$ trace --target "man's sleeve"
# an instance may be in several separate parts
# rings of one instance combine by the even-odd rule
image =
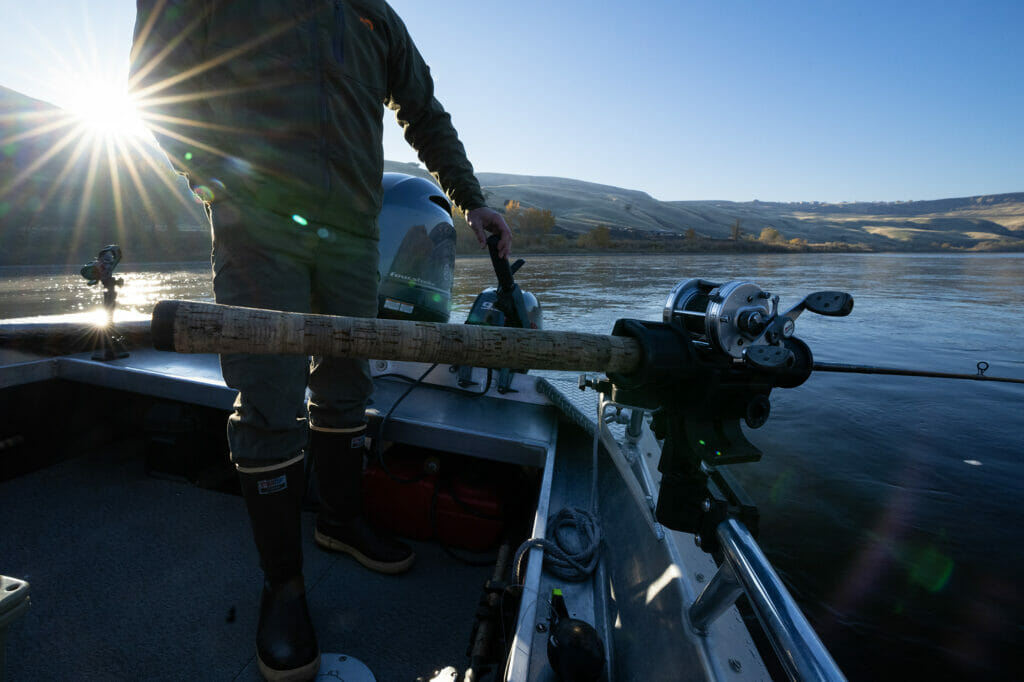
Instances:
[[[400,18],[392,11],[389,18],[393,31],[388,67],[389,96],[386,105],[395,112],[399,123],[404,130],[404,138],[417,152],[420,159],[456,205],[465,212],[483,206],[486,202],[466,153],[448,114],[434,95],[434,84],[428,67],[413,42]]]
[[[190,184],[194,186],[205,180],[220,163],[223,153],[217,150],[215,133],[209,126],[210,110],[203,87],[204,53],[208,9],[211,3],[197,0],[137,0],[137,12],[130,66],[130,89],[138,99],[137,103],[141,114],[175,169],[190,176]]]

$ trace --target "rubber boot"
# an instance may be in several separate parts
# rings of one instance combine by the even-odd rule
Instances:
[[[260,672],[266,680],[274,682],[295,682],[314,679],[319,669],[320,654],[306,601],[302,569],[301,526],[300,512],[305,486],[303,458],[299,456],[287,462],[269,467],[249,468],[237,467],[243,495],[247,506],[264,576],[257,633],[257,653]]]
[[[319,490],[320,509],[317,519],[314,539],[319,546],[329,550],[347,553],[364,566],[379,573],[396,574],[407,571],[414,563],[415,555],[409,546],[370,526],[362,513],[362,481],[366,425],[352,429],[328,431],[310,429],[310,453],[313,458]]]

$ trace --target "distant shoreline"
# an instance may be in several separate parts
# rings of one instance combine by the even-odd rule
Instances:
[[[889,255],[952,255],[967,256],[1024,254],[1024,247],[1003,250],[933,249],[880,250],[862,248],[838,249],[794,249],[696,250],[665,250],[657,251],[637,249],[575,250],[549,251],[524,249],[518,251],[513,243],[512,259],[522,256],[578,257],[583,258],[597,256],[648,256],[701,255],[729,255],[742,256],[822,254]],[[122,260],[120,271],[179,268],[183,266],[210,267],[210,260],[191,258],[178,261],[140,261]],[[80,263],[0,263],[1,269],[16,270],[20,268],[36,270],[62,269],[74,273],[86,262]],[[480,259],[489,258],[487,251],[456,253],[456,259]]]

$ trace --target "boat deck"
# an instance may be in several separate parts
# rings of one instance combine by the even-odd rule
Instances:
[[[226,492],[234,481],[222,429],[235,393],[223,385],[215,356],[181,356],[142,348],[123,359],[101,363],[87,353],[53,358],[0,350],[0,444],[0,503],[0,574],[29,582],[31,607],[7,628],[6,679],[259,680],[254,645],[261,576],[242,498]],[[388,441],[482,459],[510,471],[532,471],[540,483],[536,508],[528,507],[523,537],[547,538],[549,513],[593,505],[592,486],[599,492],[605,551],[594,575],[579,583],[560,579],[541,569],[540,548],[530,551],[519,620],[502,633],[514,643],[508,679],[547,682],[554,678],[545,656],[552,590],[561,589],[572,615],[594,625],[606,646],[609,678],[632,679],[639,669],[648,681],[769,678],[736,608],[711,625],[709,637],[698,636],[685,625],[685,609],[715,570],[713,561],[693,547],[692,537],[664,532],[623,481],[633,476],[593,447],[597,396],[518,374],[507,393],[498,395],[496,377],[476,368],[472,385],[457,390],[457,376],[448,366],[373,362],[372,426]],[[494,555],[453,554],[434,542],[412,542],[419,558],[410,573],[395,577],[371,573],[347,557],[323,552],[312,543],[312,513],[304,515],[307,592],[322,652],[349,655],[367,663],[379,681],[427,679],[446,665],[463,672],[484,585],[494,574]],[[630,455],[654,463],[654,448]]]
[[[29,581],[32,607],[8,629],[6,680],[259,680],[254,648],[258,598],[262,580],[242,498],[155,476],[146,472],[137,443],[127,443],[93,452],[0,484],[3,532],[0,537],[3,573]],[[321,551],[312,543],[312,513],[304,514],[305,573],[310,607],[323,652],[344,652],[369,664],[379,680],[411,680],[449,664],[464,667],[476,601],[492,569],[465,565],[431,542],[413,543],[419,559],[412,570],[403,576],[384,576],[368,571],[349,558]]]
[[[31,607],[7,629],[5,679],[169,679],[259,680],[254,648],[261,576],[243,502],[238,496],[193,485],[182,477],[155,474],[145,456],[152,442],[127,428],[125,437],[82,436],[79,452],[45,455],[53,463],[0,483],[0,573],[29,582]],[[313,513],[304,513],[305,573],[310,606],[322,651],[351,655],[370,665],[378,680],[412,680],[446,666],[465,668],[477,603],[494,565],[468,565],[434,542],[412,542],[419,558],[410,573],[386,577],[366,570],[347,556],[327,553],[312,543]],[[525,389],[519,402],[482,397],[451,410],[454,395],[442,390],[414,390],[402,399],[410,383],[393,375],[418,378],[427,367],[380,364],[373,403],[379,421],[401,397],[401,405],[388,418],[386,438],[507,462],[541,466],[554,433],[555,411]],[[50,358],[7,352],[0,359],[0,390],[42,385],[49,391],[84,387],[102,401],[108,388],[149,399],[181,401],[227,412],[235,394],[222,383],[215,356],[182,356],[140,349],[121,361],[97,362],[88,354]],[[32,438],[0,456],[33,457]],[[60,431],[63,416],[55,413],[48,423]],[[494,558],[460,552],[466,559]]]

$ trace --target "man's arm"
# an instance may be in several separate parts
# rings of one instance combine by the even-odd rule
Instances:
[[[434,85],[429,69],[399,18],[392,13],[393,43],[388,65],[390,91],[387,106],[395,111],[399,124],[403,127],[405,139],[417,152],[421,160],[455,204],[466,213],[466,218],[483,249],[485,245],[485,231],[500,235],[498,248],[500,257],[508,257],[511,250],[511,232],[500,213],[487,207],[478,181],[449,115],[434,96]]]

